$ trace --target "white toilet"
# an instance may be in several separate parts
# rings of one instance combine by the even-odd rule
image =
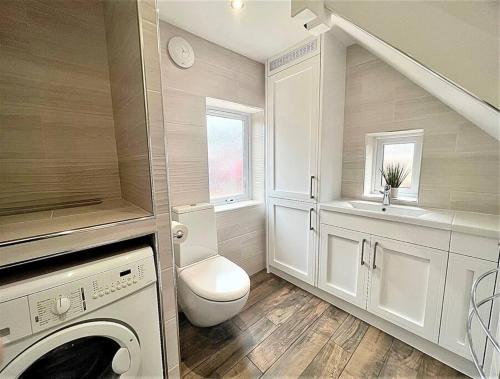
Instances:
[[[192,205],[173,207],[172,212],[172,219],[185,225],[188,229],[188,238],[183,243],[174,245],[174,251],[177,274],[178,300],[180,307],[192,324],[203,327],[213,326],[229,319],[238,313],[243,307],[247,301],[250,289],[250,281],[248,275],[242,268],[218,254],[217,236],[215,216],[213,205],[205,203]]]

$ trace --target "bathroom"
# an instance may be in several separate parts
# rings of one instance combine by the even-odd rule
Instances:
[[[385,2],[216,0],[212,1],[149,0],[3,0],[0,7],[0,377],[288,377],[500,377],[500,281],[498,277],[500,228],[500,137],[498,87],[498,2]]]

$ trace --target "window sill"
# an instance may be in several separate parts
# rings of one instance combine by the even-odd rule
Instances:
[[[238,210],[244,208],[245,208],[262,205],[265,204],[261,201],[253,200],[247,200],[245,201],[241,201],[228,204],[218,205],[214,206],[215,213],[222,213],[230,211]]]
[[[391,199],[391,203],[394,204],[408,205],[412,205],[414,206],[418,204],[418,199],[413,197],[407,197],[401,196],[395,199]],[[374,201],[382,201],[383,197],[382,195],[376,194],[363,194],[362,197],[363,200]]]

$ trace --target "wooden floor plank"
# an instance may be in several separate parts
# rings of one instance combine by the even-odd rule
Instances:
[[[309,378],[337,378],[341,375],[342,371],[348,362],[351,356],[351,354],[336,344],[332,338],[331,338],[319,352],[302,373],[300,377]]]
[[[196,336],[188,340],[182,338],[183,333],[181,333],[181,342],[180,347],[181,359],[187,369],[191,370],[200,364],[209,357],[214,354],[226,344],[233,340],[243,332],[230,320],[210,328],[201,328],[190,325],[197,334]]]
[[[374,327],[370,326],[352,356],[349,362],[346,366],[341,375],[341,379],[354,378],[370,378],[377,377],[381,370],[384,364],[393,342],[394,338]]]
[[[419,370],[423,360],[424,354],[418,350],[410,346],[399,340],[394,339],[387,359],[380,374],[381,377],[386,378],[418,378]]]
[[[269,378],[280,377],[297,377],[301,374],[347,317],[347,313],[333,306],[329,306],[327,310],[314,322],[310,328],[306,330],[286,352],[269,368],[264,377]]]
[[[253,350],[248,356],[251,361],[263,372],[265,372],[291,345],[330,305],[318,298],[314,297],[284,323],[277,328],[273,333]]]
[[[361,320],[356,318],[352,315],[349,315],[342,325],[338,328],[333,337],[332,337],[334,342],[349,353],[352,354],[359,344],[368,329],[369,325]]]
[[[313,296],[309,293],[299,288],[294,288],[286,298],[281,302],[276,304],[265,316],[266,318],[270,320],[276,325],[280,325],[287,321],[290,317],[309,301]]]
[[[262,376],[262,372],[246,357],[241,360],[226,373],[222,378],[243,379],[256,379]]]
[[[457,371],[443,363],[425,354],[419,367],[418,378],[432,378],[449,379],[468,378],[467,376]]]
[[[244,357],[259,343],[274,331],[276,327],[273,323],[265,318],[262,319],[250,327],[247,331],[243,332],[227,343],[196,367],[191,369],[191,373],[185,378],[193,378],[198,376],[205,377],[218,377],[223,375],[231,369],[233,365]]]
[[[251,290],[247,302],[242,310],[243,311],[265,298],[278,289],[278,288],[283,286],[284,282],[280,279],[276,277],[272,277],[268,280],[264,281]]]
[[[276,277],[275,275],[267,273],[266,270],[262,270],[250,276],[250,289],[252,290],[264,282]]]
[[[256,322],[277,306],[283,302],[292,294],[296,291],[291,284],[285,284],[284,286],[278,289],[262,300],[241,312],[233,318],[234,323],[242,330],[245,330]]]

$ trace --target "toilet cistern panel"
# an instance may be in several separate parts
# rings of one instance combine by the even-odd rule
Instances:
[[[217,237],[215,213],[213,205],[206,203],[202,203],[193,205],[177,206],[172,208],[172,219],[187,226],[189,232],[187,240],[180,244],[174,244],[175,263],[180,268],[184,267],[210,257],[217,255],[218,248],[217,243]]]

